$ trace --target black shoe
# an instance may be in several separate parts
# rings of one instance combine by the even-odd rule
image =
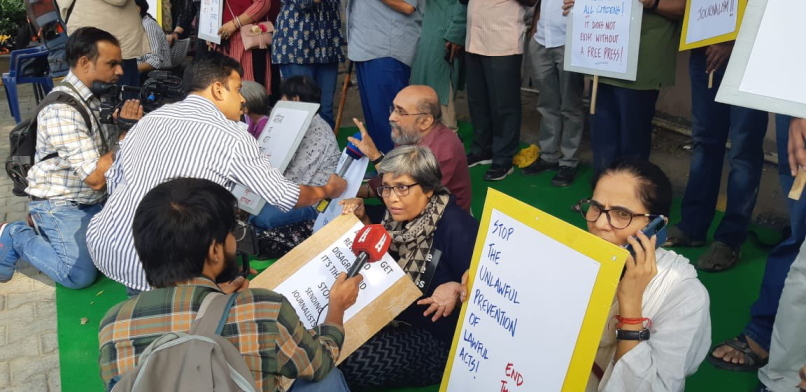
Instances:
[[[509,166],[491,166],[484,175],[483,178],[486,181],[496,181],[503,180],[509,174],[513,173],[513,168],[510,164]]]
[[[471,153],[467,155],[468,167],[472,167],[480,165],[488,165],[492,163],[492,157],[488,155],[487,156],[483,155],[479,155]]]
[[[558,171],[556,175],[551,179],[551,184],[556,187],[565,187],[570,186],[573,182],[575,178],[577,171],[577,167],[567,166],[560,166]]]
[[[531,176],[536,175],[549,170],[556,170],[560,167],[558,162],[548,162],[542,159],[538,159],[538,160],[526,167],[521,170],[522,175],[527,176]]]

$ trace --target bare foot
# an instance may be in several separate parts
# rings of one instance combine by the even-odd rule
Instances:
[[[722,345],[713,350],[712,356],[721,359],[726,363],[743,364],[745,363],[745,357],[742,352],[727,345]],[[746,337],[749,348],[763,360],[768,357],[768,352],[765,350],[753,340],[749,337]]]

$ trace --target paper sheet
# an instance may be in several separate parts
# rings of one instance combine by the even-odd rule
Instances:
[[[687,44],[734,32],[736,29],[738,14],[738,7],[737,0],[690,0],[691,4],[686,37]]]
[[[198,24],[198,38],[217,44],[221,44],[221,40],[218,31],[222,24],[222,15],[224,0],[201,0]]]
[[[803,39],[806,35],[806,23],[801,19],[806,13],[806,1],[768,0],[766,8],[738,91],[771,97],[806,105],[806,78],[803,73],[806,68],[806,52]]]
[[[355,226],[331,245],[328,249],[318,254],[313,260],[318,261],[308,263],[272,291],[283,294],[293,305],[300,319],[308,330],[321,323],[326,319],[329,296],[329,291],[339,273],[346,272],[355,260],[355,256],[351,250],[352,242],[356,234],[364,225],[358,221]],[[404,276],[404,272],[387,253],[380,261],[373,263],[368,263],[361,272],[364,277],[356,303],[345,312],[344,321],[346,322],[381,294],[388,289],[399,279]]]
[[[627,0],[584,0],[575,2],[573,16],[574,29],[573,27],[571,64],[575,66],[620,73],[627,73],[628,65],[627,57],[630,44],[630,34],[632,2]]]
[[[368,158],[363,157],[359,160],[353,162],[345,174],[345,179],[347,182],[347,188],[339,198],[333,199],[327,209],[317,217],[313,229],[314,233],[341,214],[342,206],[338,204],[342,200],[355,197],[363,184],[362,181],[369,162]],[[337,173],[348,158],[347,152],[343,152],[340,158],[337,168]]]

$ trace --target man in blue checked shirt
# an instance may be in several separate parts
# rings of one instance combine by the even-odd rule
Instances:
[[[71,70],[62,83],[53,90],[71,94],[90,115],[91,124],[87,124],[78,110],[68,104],[56,103],[47,106],[38,113],[36,162],[28,172],[29,216],[27,222],[21,221],[0,224],[0,283],[11,280],[19,258],[24,259],[57,282],[69,288],[77,289],[92,285],[97,273],[89,254],[86,242],[86,230],[91,218],[100,211],[106,198],[106,172],[113,163],[118,140],[123,138],[115,126],[99,123],[100,100],[89,89],[95,81],[114,84],[123,73],[121,50],[118,40],[106,31],[88,27],[78,29],[71,34],[66,46],[66,58]],[[121,116],[135,120],[142,117],[142,108],[138,101],[129,101],[124,105]]]

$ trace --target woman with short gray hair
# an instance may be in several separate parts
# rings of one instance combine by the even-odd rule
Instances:
[[[376,190],[385,206],[364,206],[363,199],[357,198],[342,201],[344,214],[354,214],[366,224],[381,223],[392,236],[390,253],[404,271],[423,292],[423,298],[413,304],[395,319],[400,322],[387,326],[363,345],[339,366],[352,390],[422,386],[440,383],[458,319],[462,275],[469,267],[479,224],[467,212],[456,204],[455,198],[441,183],[442,175],[437,159],[427,146],[401,146],[391,150],[377,167],[383,183]],[[382,356],[386,361],[372,360]]]
[[[260,134],[268,121],[270,112],[269,101],[269,97],[264,86],[254,81],[242,81],[241,94],[245,101],[244,120],[248,127],[247,130],[254,138],[259,138]]]

